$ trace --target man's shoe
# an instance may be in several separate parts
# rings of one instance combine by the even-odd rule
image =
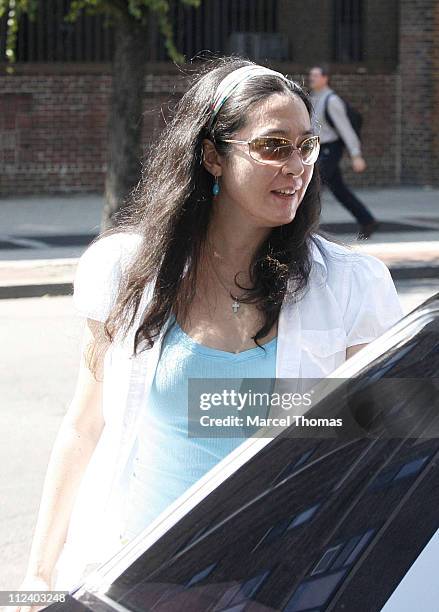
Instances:
[[[379,228],[380,224],[378,221],[375,220],[371,222],[360,226],[361,227],[357,237],[358,240],[363,240],[368,238]]]

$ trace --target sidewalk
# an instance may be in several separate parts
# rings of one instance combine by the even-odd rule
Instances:
[[[48,295],[67,295],[72,293],[72,283],[78,258],[93,238],[100,230],[100,219],[103,202],[102,195],[67,195],[6,198],[0,200],[0,226],[6,231],[0,235],[0,298],[9,298]],[[357,225],[346,211],[325,190],[322,200],[322,228],[356,249],[379,257],[390,269],[394,280],[432,278],[437,279],[439,291],[439,189],[406,187],[398,188],[355,190],[359,196],[382,223],[380,230],[366,241],[356,241]]]

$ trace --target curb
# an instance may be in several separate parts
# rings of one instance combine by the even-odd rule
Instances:
[[[61,259],[25,260],[4,261],[0,262],[0,299],[12,299],[30,297],[57,296],[64,296],[73,295],[73,281],[77,263],[80,258],[63,258]],[[386,243],[355,245],[354,251],[370,254],[379,258],[388,266],[393,280],[406,280],[439,279],[439,241],[432,242]]]
[[[390,272],[393,280],[411,280],[415,279],[420,280],[435,279],[439,279],[439,266],[420,266],[418,267],[415,266],[411,267],[389,267]],[[438,282],[438,288],[439,286],[439,280]]]
[[[73,283],[58,283],[53,283],[42,284],[10,285],[0,285],[0,299],[11,299],[33,297],[58,296],[73,295]]]
[[[73,296],[73,281],[70,282],[54,282],[31,284],[22,284],[0,285],[0,299],[9,299],[50,296],[54,297],[59,296]],[[417,267],[390,267],[390,272],[394,281],[405,280],[410,280],[439,279],[439,266],[421,266]]]
[[[46,283],[23,285],[0,285],[0,300],[9,300],[17,298],[35,297],[73,295],[73,282],[63,283]],[[420,267],[394,268],[390,268],[390,273],[394,281],[399,280],[421,280],[433,278],[439,279],[439,266],[418,266]]]

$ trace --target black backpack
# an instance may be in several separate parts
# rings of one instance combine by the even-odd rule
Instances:
[[[361,131],[363,123],[363,118],[361,113],[353,107],[345,100],[341,98],[346,108],[346,112],[349,120],[355,132],[361,141]],[[332,92],[326,96],[324,110],[325,118],[329,125],[336,131],[337,130],[332,120],[329,115],[328,110],[328,102],[331,95],[334,95],[334,92]]]

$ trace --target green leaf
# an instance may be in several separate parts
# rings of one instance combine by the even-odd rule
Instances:
[[[104,14],[111,25],[111,19],[126,16],[145,25],[147,20],[148,12],[155,14],[158,20],[159,29],[164,38],[165,46],[170,59],[177,63],[183,63],[187,60],[184,55],[179,52],[175,46],[173,29],[168,16],[170,8],[168,0],[71,0],[69,10],[64,19],[68,22],[75,22],[82,12],[92,15],[99,13]],[[0,17],[7,15],[6,40],[6,55],[9,63],[14,63],[16,59],[15,54],[18,30],[21,16],[26,13],[31,21],[36,18],[39,5],[38,0],[0,0]],[[201,4],[201,0],[179,0],[185,5],[198,8]]]

